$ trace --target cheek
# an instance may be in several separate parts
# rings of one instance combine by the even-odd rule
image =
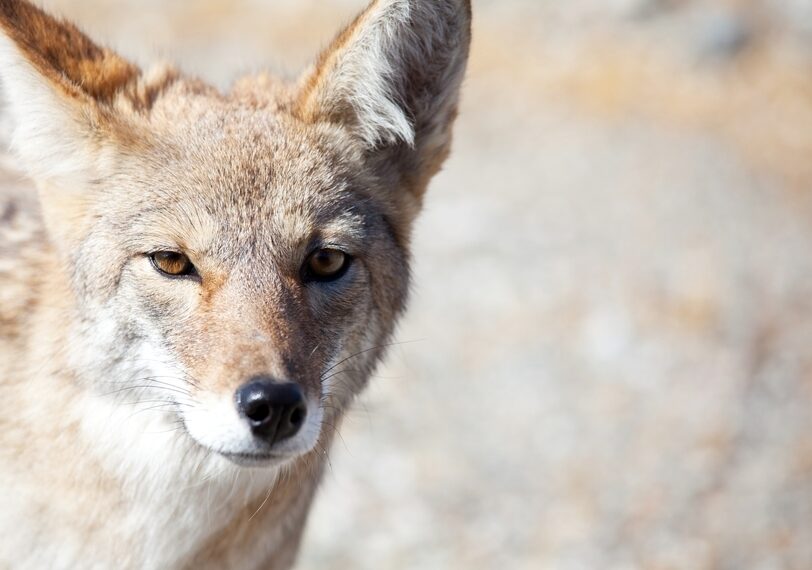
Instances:
[[[373,275],[370,286],[370,294],[375,310],[385,324],[386,334],[393,328],[397,319],[405,307],[407,301],[410,278],[408,259],[408,253],[389,241],[380,244],[375,253],[378,260],[377,270]]]
[[[117,303],[133,323],[137,331],[152,339],[159,339],[162,343],[166,343],[190,328],[198,309],[199,297],[195,284],[191,282],[174,281],[161,276],[153,269],[146,258],[134,258],[124,267],[117,290]]]
[[[70,270],[71,284],[80,302],[88,300],[105,303],[117,295],[125,282],[129,267],[127,256],[119,244],[106,239],[102,236],[91,234],[83,240],[73,253],[68,263]]]
[[[391,242],[382,240],[366,260],[366,279],[362,292],[358,292],[352,299],[352,307],[343,318],[347,324],[338,349],[327,369],[333,368],[324,376],[323,387],[325,394],[333,395],[339,400],[357,388],[357,382],[362,381],[365,374],[369,373],[383,354],[399,315],[405,305],[408,290],[409,274],[405,254]]]
[[[188,405],[194,398],[191,376],[183,365],[166,345],[158,339],[145,339],[140,344],[134,362],[139,370],[143,371],[139,381],[151,391],[169,400],[178,402],[182,405]]]
[[[334,284],[310,284],[306,301],[312,321],[320,343],[325,347],[347,344],[347,336],[355,335],[357,330],[365,328],[371,315],[372,305],[370,274],[360,262],[356,261],[356,265],[346,274],[343,282]],[[339,346],[333,350],[340,350]]]
[[[194,319],[195,309],[194,304],[191,300],[176,296],[169,296],[163,291],[150,291],[140,290],[137,300],[138,306],[136,310],[144,328],[149,330],[169,345],[177,345],[177,339],[190,335]]]
[[[325,331],[326,341],[331,348],[321,376],[321,390],[324,397],[328,398],[331,404],[340,408],[348,402],[361,386],[382,352],[388,338],[389,331],[394,324],[380,309],[376,303],[373,277],[370,273],[370,278],[359,291],[347,297],[336,317],[337,325]]]

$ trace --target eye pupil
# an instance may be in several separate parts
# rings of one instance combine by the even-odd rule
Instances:
[[[333,254],[332,252],[320,251],[314,258],[314,264],[318,269],[323,270],[328,272],[338,261],[338,256]]]

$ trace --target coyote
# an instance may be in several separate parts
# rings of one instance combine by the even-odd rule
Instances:
[[[375,0],[347,27],[300,77],[292,82],[262,74],[239,79],[226,94],[165,64],[146,72],[91,40],[70,23],[52,17],[24,0],[0,0],[0,77],[11,127],[11,157],[2,160],[0,205],[0,567],[33,569],[130,568],[288,568],[293,564],[309,507],[324,467],[336,425],[380,359],[408,295],[410,231],[428,183],[447,157],[470,40],[470,0]]]

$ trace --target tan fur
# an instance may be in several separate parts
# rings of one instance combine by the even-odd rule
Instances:
[[[38,8],[26,2],[3,0],[0,4],[0,25],[5,33],[17,44],[37,70],[63,89],[66,94],[75,96],[86,95],[101,101],[108,102],[130,82],[137,78],[137,69],[110,51],[97,46],[70,23],[57,21]]]
[[[0,516],[0,568],[289,568],[294,561],[300,537],[336,426],[380,359],[408,294],[409,234],[426,186],[447,156],[470,37],[470,3],[466,0],[376,0],[324,53],[296,84],[263,74],[241,79],[226,95],[165,65],[145,73],[108,49],[96,46],[72,24],[56,20],[23,0],[0,0],[0,76],[15,124],[14,157],[33,183],[14,173],[0,177],[0,485],[4,506]],[[248,467],[239,456],[269,451],[251,436],[233,401],[235,390],[257,374],[300,385],[308,402],[307,422],[298,435],[271,448],[274,455]],[[339,247],[354,259],[345,276],[330,284],[303,281],[303,265],[314,247]],[[150,252],[180,250],[194,262],[198,278],[168,279],[150,266]]]

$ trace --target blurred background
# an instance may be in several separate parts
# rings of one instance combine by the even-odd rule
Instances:
[[[414,295],[389,358],[344,424],[306,536],[299,569],[341,569],[803,569],[812,569],[812,0],[475,0],[474,44],[453,156],[433,184],[416,233]],[[43,5],[79,22],[86,31],[142,64],[162,56],[225,88],[239,73],[267,68],[296,73],[365,2],[359,0],[42,0]]]

